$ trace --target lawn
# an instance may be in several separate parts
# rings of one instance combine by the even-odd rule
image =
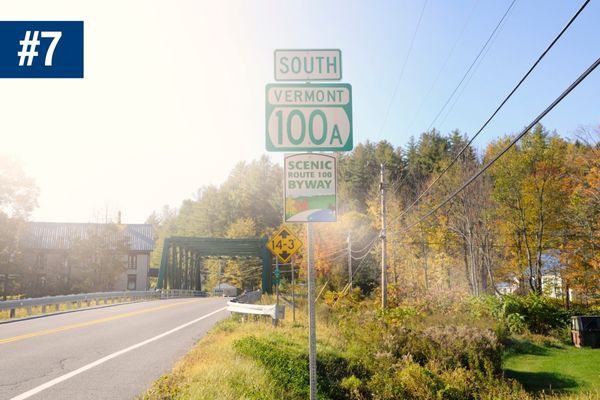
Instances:
[[[600,392],[600,349],[581,348],[565,345],[558,346],[538,345],[522,342],[518,346],[517,352],[509,354],[504,359],[504,368],[506,376],[517,380],[524,386],[526,390],[536,392],[544,390],[545,392],[554,391],[569,393]]]

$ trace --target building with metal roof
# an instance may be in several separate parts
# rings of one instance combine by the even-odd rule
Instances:
[[[113,250],[122,259],[123,267],[118,269],[118,273],[109,286],[109,290],[146,290],[148,286],[148,277],[151,253],[155,246],[155,235],[152,224],[118,224],[29,222],[20,239],[21,264],[24,286],[32,289],[28,292],[46,294],[56,294],[52,292],[81,291],[85,289],[84,280],[90,280],[85,274],[95,273],[90,265],[98,261],[91,259],[86,263],[74,254],[83,244],[102,247],[105,255]],[[46,286],[48,293],[44,293]]]
[[[27,229],[21,240],[20,248],[28,249],[69,250],[76,241],[87,239],[110,224],[86,223],[66,223],[44,222],[29,222]],[[153,226],[150,224],[119,224],[114,226],[117,228],[115,234],[122,235],[128,239],[130,251],[149,252],[153,251],[155,244]]]

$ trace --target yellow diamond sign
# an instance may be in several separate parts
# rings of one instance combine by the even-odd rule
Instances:
[[[290,260],[293,254],[302,247],[303,244],[300,239],[293,234],[286,226],[282,226],[280,230],[267,242],[266,246],[274,255],[278,257],[281,262],[286,263]]]

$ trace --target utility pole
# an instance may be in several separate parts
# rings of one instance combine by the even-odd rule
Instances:
[[[393,272],[394,284],[397,288],[398,282],[397,264],[396,251],[397,245],[397,241],[392,240],[392,260],[391,260],[393,268]]]
[[[429,289],[428,274],[427,253],[425,241],[423,241],[422,245],[424,264],[424,270],[425,284],[425,288],[427,292]]]
[[[352,290],[353,283],[352,264],[352,260],[351,239],[350,232],[347,237],[347,241],[348,247],[347,249],[348,253],[348,264],[349,284],[349,288],[351,292]]]
[[[383,162],[380,165],[380,182],[381,204],[381,232],[380,236],[382,245],[381,268],[381,281],[382,301],[381,305],[382,309],[387,308],[387,271],[386,248],[386,216],[385,193],[384,176],[385,168]]]

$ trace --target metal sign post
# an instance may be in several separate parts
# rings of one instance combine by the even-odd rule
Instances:
[[[279,316],[279,291],[280,279],[279,262],[279,258],[275,257],[276,266],[275,273],[276,295],[276,306],[275,319],[273,319],[273,325],[277,327]]]
[[[315,292],[315,275],[313,247],[313,227],[311,222],[307,222],[307,232],[308,254],[307,260],[308,274],[308,298],[309,320],[309,368],[310,390],[310,400],[317,400],[317,395],[316,356],[316,339]]]
[[[265,143],[267,151],[278,152],[351,151],[353,147],[352,108],[352,86],[346,83],[285,83],[267,84],[265,90],[266,105]],[[335,156],[311,153],[285,156],[285,169],[284,222],[306,223],[307,245],[309,336],[309,358],[310,400],[317,400],[316,344],[316,284],[313,242],[313,222],[337,222],[337,172]],[[275,80],[287,81],[341,80],[341,51],[337,49],[283,49],[275,51]],[[302,244],[283,226],[280,231],[266,243],[266,247],[285,264]],[[294,288],[294,267],[292,262],[292,302],[295,303]]]
[[[295,276],[294,267],[294,263],[292,260],[291,265],[291,279],[292,309],[292,317],[294,324],[295,322]]]

